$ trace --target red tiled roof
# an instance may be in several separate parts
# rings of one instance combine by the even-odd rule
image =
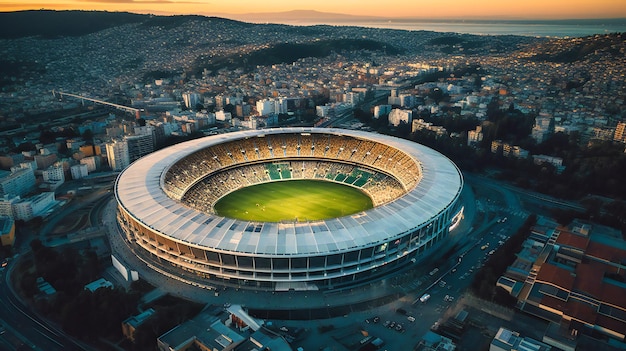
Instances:
[[[602,290],[601,294],[600,299],[606,303],[618,306],[626,310],[626,289],[613,284],[605,283],[602,286]]]
[[[574,234],[566,231],[562,231],[557,238],[556,243],[560,245],[578,248],[584,251],[587,247],[589,243],[589,238],[579,235]]]
[[[618,333],[622,335],[626,334],[626,323],[604,315],[597,314],[595,324]]]
[[[572,317],[584,322],[592,325],[595,324],[597,312],[597,309],[585,303],[580,302],[570,299],[563,310],[564,314]]]
[[[592,241],[589,244],[585,253],[588,256],[599,258],[613,262],[618,263],[623,260],[626,256],[626,251],[615,247]]]
[[[578,264],[576,268],[576,274],[575,283],[573,287],[574,290],[578,290],[584,292],[589,295],[599,299],[602,294],[603,279],[606,267],[607,266],[599,262],[590,261],[592,262]]]
[[[551,283],[562,288],[566,290],[571,291],[572,286],[574,285],[575,277],[572,272],[570,272],[567,270],[556,266],[549,263],[544,263],[540,268],[536,280],[543,282]]]

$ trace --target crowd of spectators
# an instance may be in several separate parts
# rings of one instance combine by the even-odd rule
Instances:
[[[213,205],[218,199],[235,190],[252,185],[272,181],[294,179],[317,179],[343,183],[360,188],[371,197],[375,206],[391,201],[411,189],[419,182],[420,172],[419,163],[404,152],[390,146],[368,140],[332,134],[306,134],[292,133],[241,139],[214,145],[191,154],[171,165],[164,176],[164,190],[175,199],[179,199],[193,207],[206,212],[212,212]]]

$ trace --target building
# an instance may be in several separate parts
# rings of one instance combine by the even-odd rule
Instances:
[[[373,116],[374,119],[377,119],[381,117],[382,116],[388,115],[391,111],[392,107],[391,105],[378,105],[374,107]]]
[[[230,112],[225,112],[224,110],[220,110],[220,111],[215,112],[215,117],[216,121],[229,122],[232,118],[232,116]]]
[[[144,134],[140,135],[126,136],[125,140],[127,144],[129,161],[131,163],[144,156],[153,152],[155,147],[154,142],[154,136],[151,134]]]
[[[128,339],[134,342],[135,338],[135,331],[151,317],[155,314],[155,309],[150,308],[135,316],[131,316],[122,322],[122,331],[124,336]]]
[[[519,333],[501,327],[490,344],[489,351],[515,351],[522,350],[545,351],[550,351],[553,347],[544,343],[528,337],[521,337]]]
[[[626,265],[624,259],[626,255],[626,244],[619,231],[582,221],[575,221],[567,227],[555,227],[546,231],[547,241],[543,249],[536,259],[526,279],[522,282],[523,286],[517,297],[522,310],[560,325],[574,335],[593,335],[600,334],[623,342],[626,335],[626,290],[624,284]]]
[[[12,217],[0,216],[0,241],[3,246],[12,246],[15,240],[15,223]]]
[[[554,132],[554,118],[551,116],[545,114],[541,114],[535,118],[535,124],[530,134],[537,144],[541,143],[548,139]]]
[[[72,179],[76,180],[77,179],[81,179],[87,176],[88,176],[88,168],[87,164],[81,164],[71,166],[70,169]]]
[[[184,323],[177,326],[166,333],[158,337],[157,342],[158,351],[186,350],[194,346],[199,349],[204,350],[234,350],[235,347],[243,342],[245,338],[225,325],[216,311],[204,310],[192,319]]]
[[[63,166],[62,164],[57,162],[53,165],[49,167],[42,172],[43,181],[46,182],[58,182],[63,183],[65,180],[65,175],[64,171]]]
[[[108,163],[111,169],[115,171],[120,171],[127,167],[130,163],[128,144],[125,140],[114,140],[111,142],[106,144],[107,157]]]
[[[101,151],[100,146],[96,145],[82,145],[84,146],[80,146],[79,151],[86,157],[94,156],[98,156],[101,155]]]
[[[113,289],[113,284],[109,281],[103,278],[100,278],[84,286],[84,290],[88,290],[92,292],[94,292],[99,289],[102,288],[106,288]]]
[[[616,127],[614,133],[613,140],[624,143],[626,143],[626,123],[622,122],[619,122]]]
[[[22,196],[26,195],[35,189],[36,181],[34,173],[30,168],[14,168],[14,171],[10,172],[4,171],[0,171],[0,196],[8,195],[11,196]]]
[[[137,161],[123,171],[116,182],[115,193],[118,202],[120,226],[130,240],[137,241],[139,255],[149,260],[155,257],[181,269],[194,272],[213,284],[274,291],[315,289],[324,290],[342,288],[381,279],[391,272],[423,260],[450,242],[447,238],[450,228],[463,215],[459,198],[464,181],[459,170],[450,160],[434,150],[407,140],[362,131],[318,128],[281,128],[254,131],[249,130],[197,139],[155,152]],[[235,176],[223,178],[224,172],[252,173],[253,167],[270,167],[278,162],[287,163],[293,160],[302,167],[304,161],[312,169],[320,161],[335,167],[352,169],[355,165],[363,172],[359,183],[372,199],[375,208],[354,215],[310,222],[265,222],[237,220],[216,215],[211,206],[222,194],[242,186]],[[265,178],[249,179],[254,184],[273,181],[269,171],[258,173]],[[297,178],[312,179],[314,172],[299,172]],[[372,174],[380,174],[381,183],[366,181]],[[206,192],[204,187],[219,184],[214,191]]]
[[[410,110],[392,109],[390,113],[389,114],[389,124],[397,127],[398,126],[402,123],[409,124],[409,126],[412,122],[412,111]]]
[[[417,349],[421,351],[452,351],[456,350],[456,346],[453,341],[449,338],[438,334],[432,331],[428,331],[422,338]]]
[[[16,165],[24,161],[24,155],[21,153],[10,153],[12,154],[4,155],[0,156],[0,169],[7,170],[8,170],[15,165]]]
[[[417,131],[426,130],[433,132],[437,134],[437,136],[445,136],[447,135],[447,131],[444,127],[440,126],[436,126],[429,122],[426,122],[422,119],[416,119],[418,120],[413,120],[412,125],[411,132],[414,132],[413,133]]]
[[[102,159],[100,156],[91,156],[80,159],[80,163],[82,165],[86,165],[87,167],[87,172],[90,173],[95,172],[99,170],[101,165]]]
[[[27,221],[38,216],[45,216],[47,211],[56,204],[54,192],[44,192],[29,198],[21,199],[13,204],[13,209],[16,220],[22,220]]]
[[[202,103],[202,101],[200,95],[196,93],[191,92],[187,92],[182,94],[182,97],[185,105],[188,109],[195,110],[198,105]]]
[[[14,212],[13,205],[20,200],[20,197],[18,196],[13,197],[9,195],[5,195],[1,197],[0,198],[0,216],[4,216],[12,218],[14,218]]]
[[[50,154],[43,154],[35,155],[34,158],[35,163],[36,161],[37,169],[43,170],[46,169],[52,165],[57,161],[57,156],[54,152]],[[42,151],[44,150],[46,149],[42,149]]]
[[[469,146],[478,144],[478,143],[482,142],[483,138],[482,126],[477,126],[475,130],[472,130],[468,131],[467,145]]]

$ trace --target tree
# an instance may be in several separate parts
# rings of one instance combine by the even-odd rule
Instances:
[[[82,137],[85,142],[89,145],[93,144],[93,133],[91,129],[87,129],[82,133]]]

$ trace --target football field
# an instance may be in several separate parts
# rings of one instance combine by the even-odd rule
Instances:
[[[368,195],[358,189],[345,185],[326,181],[306,180],[289,180],[260,184],[240,189],[227,195],[219,200],[214,206],[215,211],[221,216],[245,220],[270,222],[289,221],[310,221],[333,218],[348,215],[372,208],[373,204]]]

